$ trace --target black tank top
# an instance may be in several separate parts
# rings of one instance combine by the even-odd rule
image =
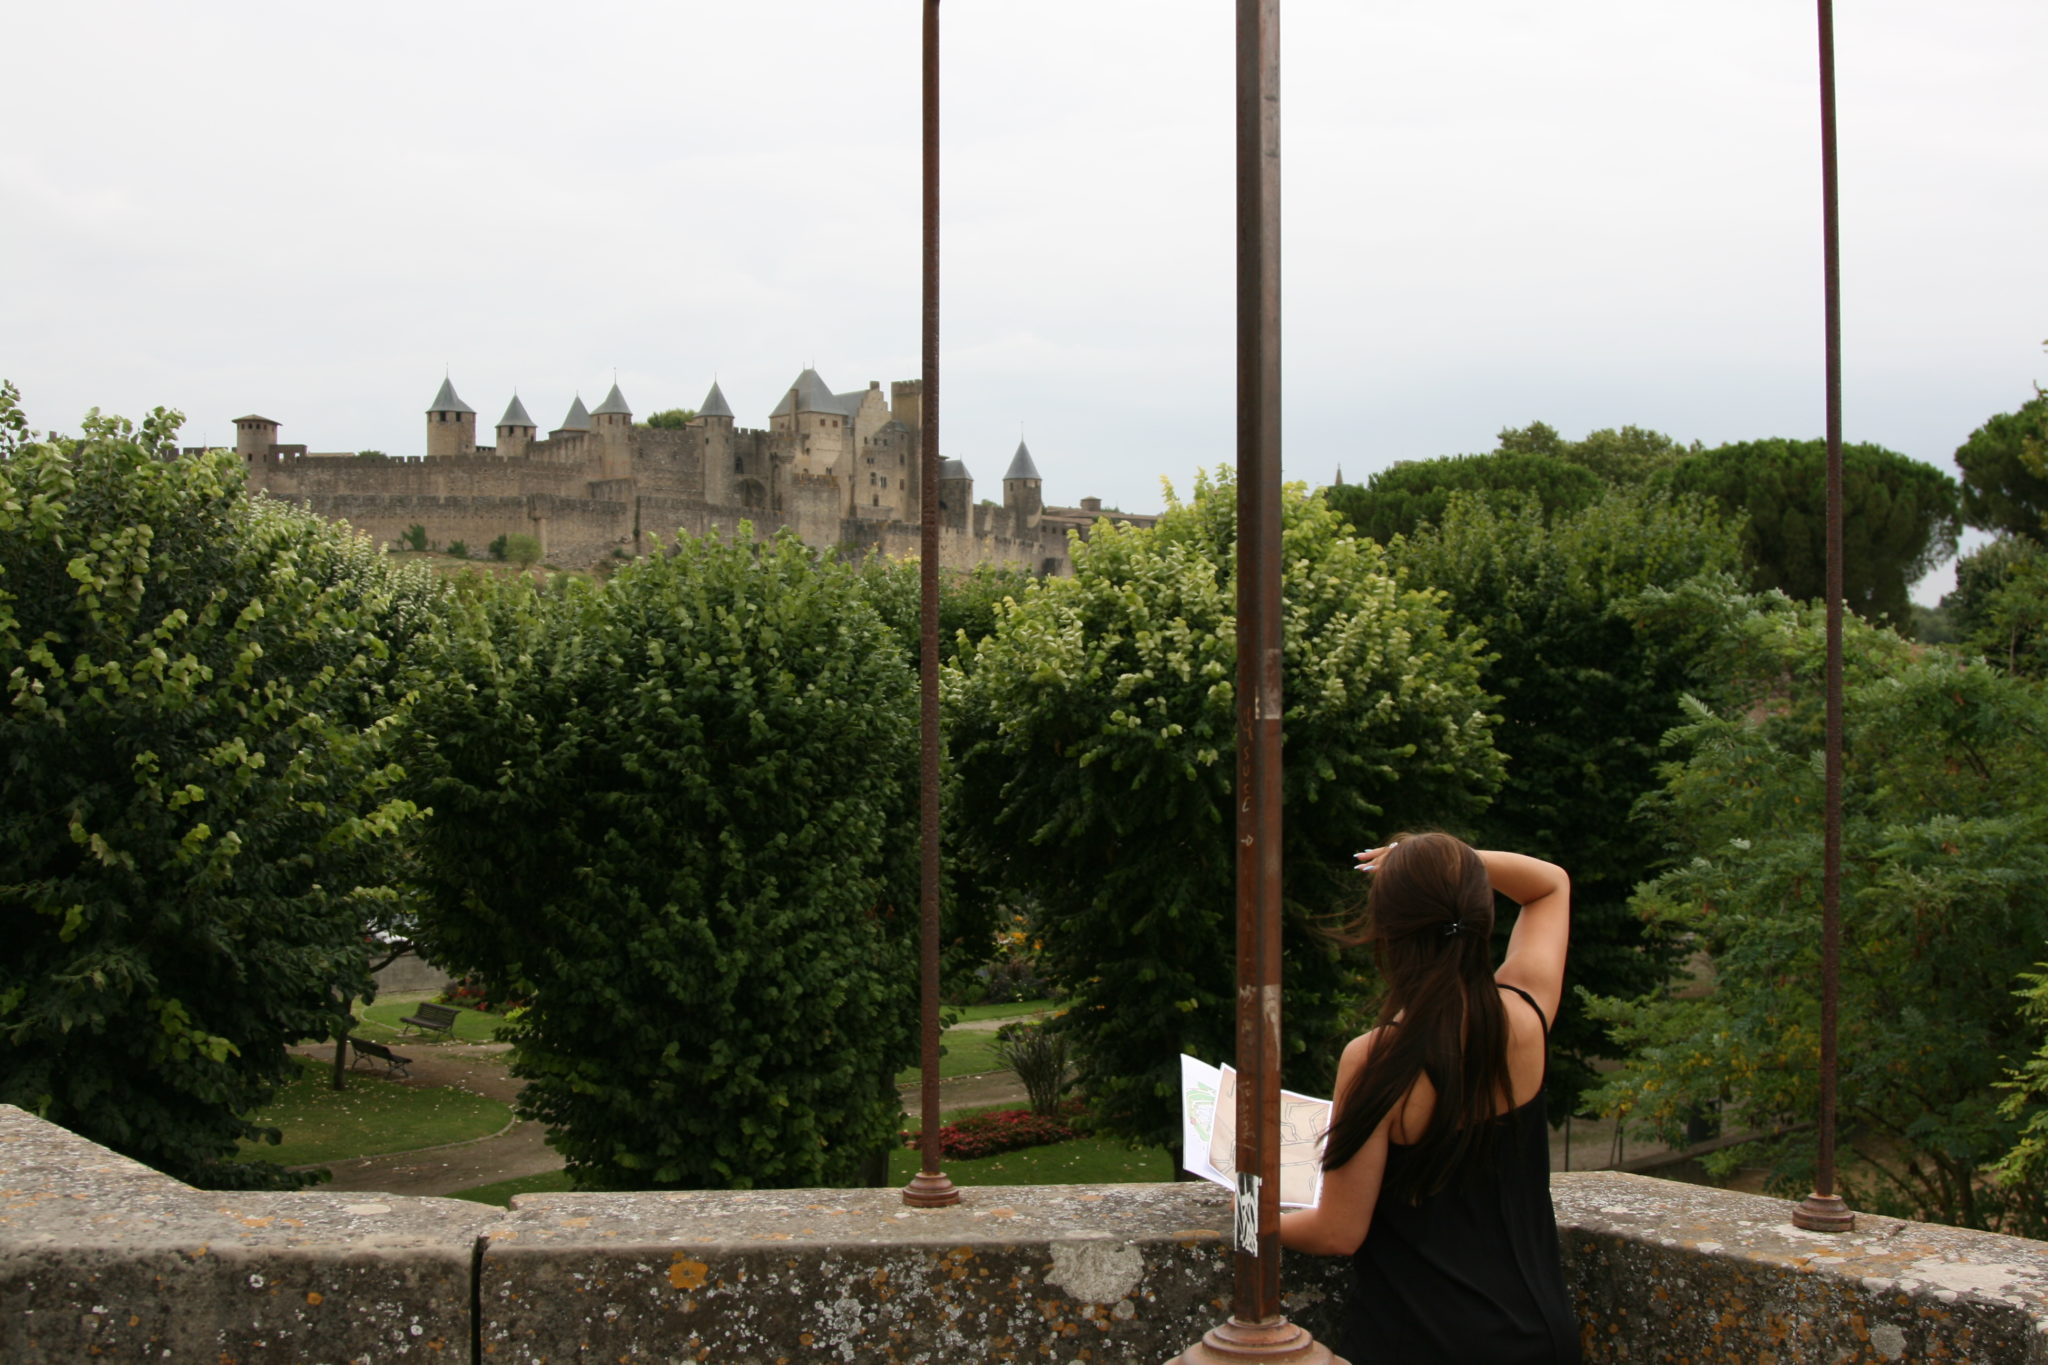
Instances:
[[[1581,1359],[1578,1334],[1562,1275],[1557,1231],[1549,1191],[1549,1151],[1543,1087],[1527,1103],[1491,1121],[1504,1126],[1488,1166],[1454,1174],[1443,1189],[1411,1205],[1381,1204],[1375,1209],[1367,1238],[1352,1258],[1358,1281],[1341,1353],[1352,1365],[1573,1365]],[[1386,1169],[1387,1183],[1414,1154],[1414,1147],[1389,1142]],[[1543,1025],[1547,1055],[1547,1020],[1526,991],[1503,985],[1529,1002]]]

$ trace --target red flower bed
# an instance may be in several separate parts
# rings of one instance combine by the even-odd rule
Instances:
[[[1040,1116],[1027,1109],[1007,1109],[972,1115],[940,1127],[941,1156],[946,1159],[967,1160],[1035,1146],[1061,1142],[1082,1135],[1069,1121],[1079,1118],[1079,1102],[1068,1102],[1058,1118]],[[904,1132],[904,1146],[916,1148],[922,1139],[919,1133]]]

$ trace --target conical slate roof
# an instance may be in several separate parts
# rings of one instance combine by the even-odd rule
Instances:
[[[448,412],[473,414],[474,410],[461,400],[452,387],[452,379],[445,378],[431,406],[427,411],[431,413]]]
[[[963,461],[956,458],[946,458],[942,460],[939,476],[941,480],[968,480],[972,477]]]
[[[734,414],[716,381],[715,381],[699,409],[699,416],[733,418]]]
[[[618,385],[615,381],[603,403],[590,415],[631,415],[631,408],[623,396]]]
[[[771,416],[789,415],[793,412],[820,412],[843,413],[844,406],[813,368],[806,368],[772,411]]]
[[[515,393],[498,424],[500,428],[511,426],[533,428],[537,425],[528,414],[521,401]]]
[[[1021,440],[1014,457],[1004,476],[1004,480],[1042,480],[1025,443]]]
[[[559,430],[586,431],[590,429],[590,414],[577,395]]]

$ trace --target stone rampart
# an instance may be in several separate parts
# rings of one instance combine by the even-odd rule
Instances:
[[[1229,1198],[1199,1184],[971,1188],[952,1210],[909,1211],[892,1189],[523,1196],[511,1213],[449,1200],[335,1194],[251,1195],[194,1191],[19,1111],[0,1105],[0,1358],[25,1365],[98,1356],[205,1361],[443,1361],[698,1360],[740,1365],[774,1362],[1164,1362],[1222,1319],[1230,1291]],[[2048,1245],[1869,1216],[1841,1237],[1796,1231],[1784,1202],[1608,1172],[1557,1176],[1555,1200],[1589,1363],[1982,1361],[1987,1365],[2048,1365]],[[1285,1266],[1290,1315],[1330,1342],[1349,1284],[1343,1262],[1292,1255]]]

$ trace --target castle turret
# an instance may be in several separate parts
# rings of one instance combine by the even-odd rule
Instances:
[[[524,457],[537,432],[536,425],[515,393],[497,426],[497,454],[509,457]]]
[[[1027,526],[1036,524],[1043,513],[1042,480],[1025,443],[1021,441],[1003,479],[1004,507],[1020,512]]]
[[[591,429],[591,417],[581,400],[579,393],[574,399],[561,425],[551,432],[551,438],[588,433]]]
[[[970,524],[972,508],[972,476],[962,461],[953,457],[941,460],[939,475],[939,492],[940,520],[945,523],[965,526]]]
[[[432,405],[427,411],[427,453],[429,457],[467,455],[475,453],[476,412],[460,399],[453,389],[451,380],[445,377]]]
[[[629,477],[631,469],[630,442],[632,412],[616,381],[604,401],[590,413],[592,429],[600,444],[602,476],[606,478]]]
[[[697,417],[708,425],[713,421],[722,421],[726,429],[731,429],[735,416],[716,381],[713,384],[698,410]]]
[[[261,416],[252,414],[234,419],[236,431],[236,453],[246,464],[262,456],[268,455],[275,443],[280,423]]]

